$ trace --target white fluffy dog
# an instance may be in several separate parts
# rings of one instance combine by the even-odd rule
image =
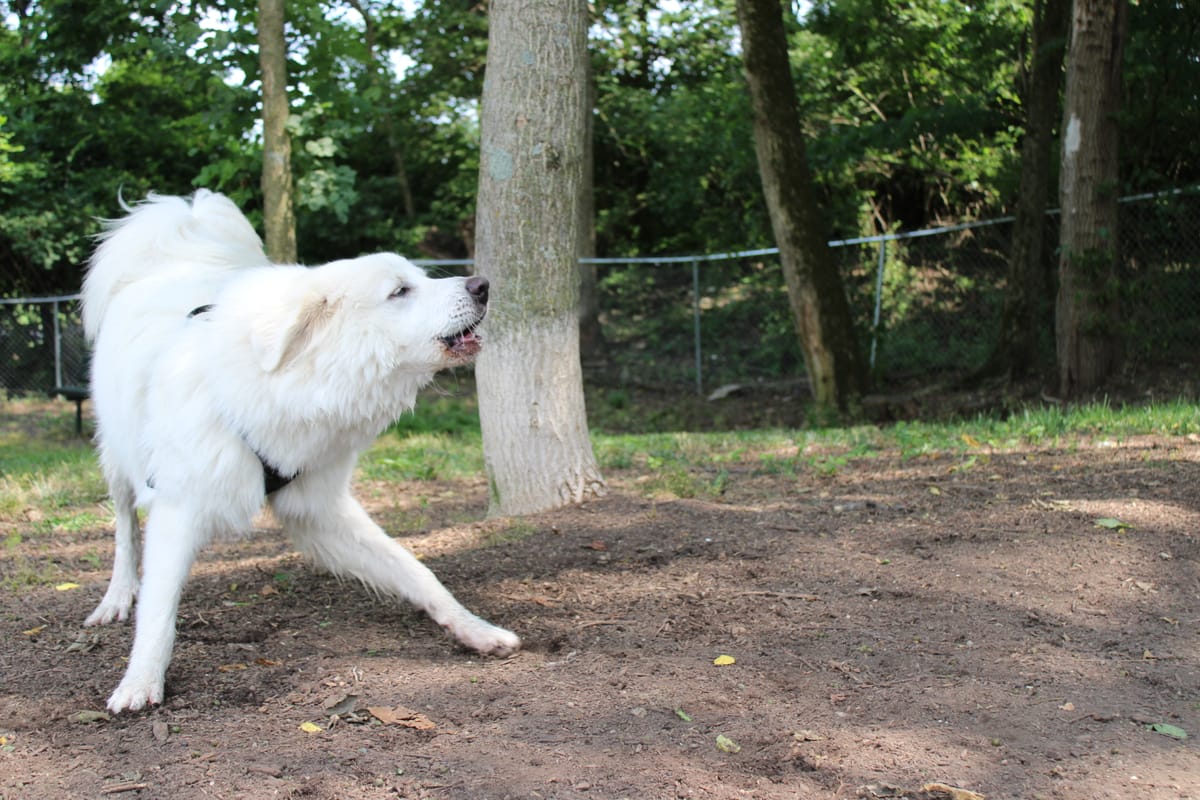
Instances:
[[[257,234],[235,205],[222,195],[199,190],[192,199],[152,196],[106,230],[82,287],[85,333],[94,341],[92,385],[101,461],[116,510],[115,568],[105,596],[85,624],[92,625],[127,619],[137,595],[134,644],[125,675],[107,703],[111,711],[135,710],[161,702],[181,592],[197,551],[216,536],[248,531],[265,498],[302,553],[338,576],[353,576],[375,591],[413,602],[468,648],[503,656],[521,647],[517,636],[468,612],[414,556],[379,529],[348,491],[357,456],[391,421],[414,405],[418,391],[439,369],[471,361],[482,345],[475,329],[486,313],[488,283],[481,277],[432,279],[397,254],[378,254],[312,268],[269,264]],[[138,578],[138,506],[147,510],[140,586]]]

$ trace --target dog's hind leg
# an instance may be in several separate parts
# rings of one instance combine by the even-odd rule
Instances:
[[[176,615],[181,593],[196,554],[206,537],[206,533],[196,528],[197,520],[180,508],[159,500],[151,510],[146,525],[143,561],[143,574],[136,612],[133,647],[125,674],[107,704],[110,711],[136,710],[162,701],[165,675],[174,644]]]
[[[113,572],[105,594],[99,605],[86,619],[85,626],[103,625],[118,620],[123,621],[128,618],[137,592],[138,576],[138,552],[140,533],[133,488],[123,481],[114,479],[111,490],[115,514],[115,543]]]
[[[339,577],[355,577],[373,590],[406,600],[423,610],[462,644],[481,653],[501,656],[511,654],[520,648],[520,640],[514,633],[485,621],[462,606],[427,567],[378,527],[357,502],[347,494],[322,509],[310,509],[303,515],[290,516],[276,503],[276,512],[300,550],[320,565]]]

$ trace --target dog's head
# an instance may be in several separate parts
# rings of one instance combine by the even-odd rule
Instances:
[[[478,328],[487,311],[489,283],[484,277],[431,278],[403,257],[385,253],[332,263],[295,273],[297,279],[287,284],[287,296],[264,300],[264,313],[254,323],[250,342],[260,367],[269,374],[289,367],[293,362],[331,377],[353,371],[363,380],[381,379],[394,372],[427,373],[472,361],[483,346]]]

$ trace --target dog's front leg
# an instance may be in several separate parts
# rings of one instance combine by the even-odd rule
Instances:
[[[108,701],[108,708],[115,713],[126,710],[137,711],[148,705],[162,703],[165,674],[174,645],[176,616],[181,593],[196,554],[203,541],[203,532],[196,529],[196,520],[178,507],[159,500],[150,511],[144,536],[143,571],[135,618],[134,643],[124,677]]]
[[[276,503],[276,511],[301,551],[335,575],[355,577],[378,592],[407,600],[424,611],[465,646],[485,654],[504,656],[517,651],[522,644],[516,635],[473,614],[460,604],[431,571],[375,524],[358,503],[347,494],[324,509],[309,509],[307,513],[291,517]]]

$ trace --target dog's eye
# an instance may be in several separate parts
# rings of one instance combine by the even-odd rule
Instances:
[[[410,291],[410,287],[406,285],[402,285],[397,288],[389,295],[389,299],[393,299],[405,297]]]

